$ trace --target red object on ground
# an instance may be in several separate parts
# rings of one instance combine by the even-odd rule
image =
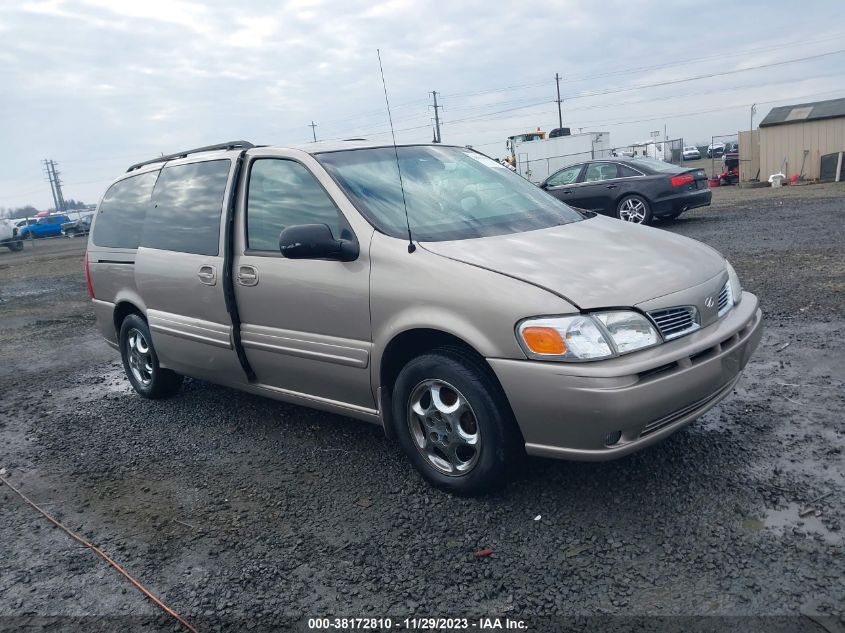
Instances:
[[[480,557],[488,556],[494,553],[494,550],[487,548],[485,548],[480,550],[475,554]]]
[[[799,175],[794,175],[789,178],[789,182],[792,183],[797,183],[799,179]]]
[[[709,180],[709,185],[711,188],[714,187],[718,187],[720,186],[720,182],[719,178],[712,178],[710,179]]]

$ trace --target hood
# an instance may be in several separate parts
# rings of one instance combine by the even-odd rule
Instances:
[[[581,309],[631,306],[703,283],[725,270],[725,259],[713,249],[699,242],[661,230],[628,223],[600,216],[547,229],[467,240],[423,243],[422,247],[436,254],[493,271],[534,284],[563,297]]]

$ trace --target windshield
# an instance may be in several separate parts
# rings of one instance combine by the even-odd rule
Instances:
[[[495,161],[473,151],[454,147],[408,146],[397,148],[408,212],[408,219],[413,239],[424,241],[460,240],[540,229],[565,224],[583,219],[579,213]],[[394,147],[321,153],[318,158],[366,218],[380,231],[397,238],[407,237],[407,228]]]

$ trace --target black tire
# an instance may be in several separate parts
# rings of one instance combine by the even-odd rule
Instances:
[[[22,240],[18,240],[13,242],[8,242],[6,245],[10,251],[15,251],[15,252],[23,250],[24,244]]]
[[[397,437],[408,458],[421,475],[435,487],[459,495],[476,495],[501,487],[506,481],[508,473],[518,465],[524,455],[524,443],[508,402],[492,371],[480,357],[468,350],[451,346],[434,350],[412,360],[400,371],[393,389],[393,420]],[[421,429],[426,436],[433,427],[425,428],[430,421],[411,414],[411,397],[420,389],[433,382],[444,383],[449,387],[453,387],[469,406],[470,420],[474,420],[475,433],[479,439],[477,455],[466,459],[473,464],[466,472],[446,473],[436,466],[423,448],[419,447],[418,441],[429,442],[418,434]],[[459,424],[463,427],[465,418],[461,416]],[[433,409],[433,416],[439,416],[438,412]]]
[[[165,398],[171,396],[177,392],[183,381],[184,377],[170,370],[161,368],[152,342],[152,338],[146,321],[140,316],[136,314],[130,314],[123,321],[120,328],[119,339],[121,355],[125,372],[130,382],[137,393],[146,398],[153,399]],[[137,363],[140,356],[133,357],[131,350],[137,340],[138,333],[143,338],[144,346],[149,352],[142,356],[149,361],[142,366]]]
[[[618,200],[616,207],[616,217],[621,220],[644,225],[650,224],[652,220],[652,213],[650,205],[647,199],[642,196],[635,194],[630,194],[624,196]],[[626,220],[624,207],[630,202],[632,204],[641,204],[643,208],[643,218],[640,222],[635,222],[631,220]]]

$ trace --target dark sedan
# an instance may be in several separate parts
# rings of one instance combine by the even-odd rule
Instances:
[[[80,219],[70,222],[62,224],[61,229],[62,234],[68,237],[72,237],[80,235],[86,235],[89,233],[91,225],[91,215],[87,215],[80,218]]]
[[[701,169],[689,169],[647,157],[638,157],[629,159],[595,160],[566,167],[549,176],[540,186],[551,194],[572,206],[619,218],[634,223],[647,224],[655,218],[673,219],[692,208],[710,205],[712,195],[705,172]]]

